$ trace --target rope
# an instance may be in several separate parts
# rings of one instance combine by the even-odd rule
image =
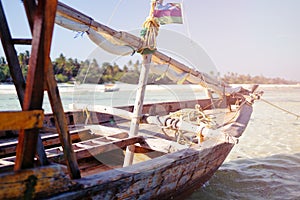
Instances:
[[[217,126],[217,130],[218,129],[227,125],[233,122],[236,117],[238,114],[238,113],[240,110],[243,104],[244,106],[245,102],[246,104],[247,102],[245,99],[240,105],[236,111],[235,112],[233,116],[225,122],[220,125]]]
[[[155,79],[155,81],[159,81],[160,80],[166,76],[170,68],[170,64],[168,64],[168,67],[165,72],[162,73],[160,77],[159,75],[159,77]]]
[[[87,107],[83,109],[83,113],[86,114],[85,126],[86,125],[88,124],[88,121],[90,117],[90,112],[89,112]]]
[[[156,6],[156,0],[152,0],[151,3],[151,8],[149,14],[149,16],[143,24],[143,29],[141,32],[141,36],[143,40],[143,47],[138,51],[142,54],[145,54],[154,53],[152,52],[156,50],[156,37],[158,34],[159,28],[159,24],[155,18],[154,17],[154,10]]]
[[[169,117],[173,119],[180,119],[187,122],[192,124],[199,125],[202,123],[206,124],[208,128],[215,128],[217,124],[215,120],[214,121],[214,116],[207,114],[204,113],[203,110],[199,104],[196,104],[194,109],[183,109],[169,114]]]
[[[111,23],[112,19],[117,11],[122,1],[123,0],[119,0],[119,1],[115,7],[109,19],[108,20],[107,25],[109,25]]]
[[[292,115],[296,116],[297,121],[300,117],[300,115],[297,114],[287,110],[276,105],[264,99],[260,98],[260,100],[278,109]]]

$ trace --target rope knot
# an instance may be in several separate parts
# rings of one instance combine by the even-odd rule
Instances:
[[[158,34],[159,28],[159,23],[156,18],[154,18],[153,14],[155,6],[156,6],[156,1],[154,0],[151,4],[151,9],[149,15],[146,20],[143,24],[143,28],[141,31],[141,35],[143,42],[143,44],[142,48],[138,51],[142,54],[152,54],[156,49],[156,38]]]

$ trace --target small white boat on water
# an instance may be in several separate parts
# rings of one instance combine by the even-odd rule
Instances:
[[[119,91],[120,88],[115,84],[105,84],[104,87],[104,92],[112,92]]]

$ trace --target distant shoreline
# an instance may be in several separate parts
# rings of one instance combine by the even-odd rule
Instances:
[[[175,85],[170,84],[172,85],[147,85],[147,89],[150,90],[160,90],[167,89],[165,88],[171,89],[176,87],[178,89],[185,89],[185,87],[189,87],[194,90],[202,90],[202,86],[198,87],[198,85]],[[300,88],[300,84],[259,84],[259,88]],[[0,94],[16,94],[16,90],[15,89],[14,84],[12,84],[0,83]],[[74,92],[74,88],[75,86],[74,84],[58,83],[58,85],[60,92]],[[85,84],[82,86],[87,86],[86,88],[87,90],[89,86],[94,92],[104,89],[104,85],[100,84]],[[126,88],[128,90],[134,90],[136,86],[137,85],[131,84],[127,84],[119,83],[115,85],[117,85],[122,89]],[[252,84],[230,84],[230,86],[234,87],[238,87],[240,86],[246,88],[250,88]]]
[[[259,84],[259,87],[261,88],[265,88],[280,87],[300,87],[300,86],[299,82],[298,84]],[[253,85],[255,84],[230,84],[230,86],[235,87],[239,86],[246,87]]]

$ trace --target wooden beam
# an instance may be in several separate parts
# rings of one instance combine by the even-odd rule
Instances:
[[[141,69],[136,97],[134,106],[133,115],[130,126],[129,137],[133,137],[138,135],[140,121],[143,107],[144,97],[147,83],[148,75],[150,67],[151,62],[152,54],[145,54],[147,55],[143,55],[143,64]],[[133,161],[134,156],[135,146],[131,145],[127,147],[123,166],[125,167],[131,165]]]
[[[0,144],[0,158],[4,157],[11,156],[15,155],[16,151],[17,141],[11,141],[13,142],[8,142]],[[52,135],[48,135],[41,137],[41,139],[45,148],[48,148],[56,146],[61,145],[61,143],[58,134],[50,134]],[[80,141],[83,139],[81,138],[89,139],[96,138],[88,132],[91,130],[87,129],[82,129],[71,132],[70,131],[71,140],[74,141]]]
[[[101,141],[103,138],[98,138],[85,141],[74,144],[73,143],[74,148],[78,148],[76,150],[76,157],[78,160],[81,159],[86,158],[100,154],[106,152],[118,149],[122,149],[128,146],[129,145],[133,145],[137,143],[140,143],[142,147],[144,147],[145,139],[141,136],[136,136],[136,137],[121,139],[115,141],[109,142],[105,142]],[[61,147],[53,147],[55,148],[47,149],[46,152],[47,152],[49,161],[59,163],[65,163],[65,159],[61,159],[64,157],[64,153],[61,152]],[[11,168],[11,167],[14,163],[15,158],[13,155],[12,157],[8,157],[1,159],[0,160],[0,171],[5,171]],[[92,143],[95,145],[90,145],[90,143]]]
[[[22,74],[18,58],[17,53],[14,47],[6,18],[4,12],[1,1],[0,2],[0,36],[5,55],[9,66],[10,73],[12,77],[17,93],[19,101],[22,107],[23,102],[24,98],[25,88],[25,80]]]
[[[31,56],[29,62],[29,66],[27,78],[26,83],[26,88],[24,98],[23,106],[23,110],[28,111],[26,110],[42,109],[43,98],[44,92],[44,78],[47,73],[49,64],[49,55],[52,38],[57,2],[56,0],[39,0],[37,9],[34,13],[33,33],[32,46]],[[33,163],[37,145],[38,133],[39,129],[32,129],[26,131],[22,129],[19,134],[17,150],[16,151],[16,161],[14,169],[17,170],[29,168],[33,167]]]
[[[42,197],[51,196],[58,193],[64,192],[69,190],[77,184],[69,179],[66,173],[66,168],[61,165],[51,165],[47,166],[41,167],[31,169],[23,170],[17,173],[0,173],[0,182],[1,188],[0,199],[39,199]]]
[[[0,30],[4,32],[3,33],[1,37],[3,40],[3,45],[9,65],[10,72],[13,79],[14,85],[15,85],[21,107],[23,108],[23,104],[25,91],[25,81],[21,71],[19,62],[18,57],[16,51],[14,47],[14,44],[31,44],[32,40],[30,39],[12,39],[10,33],[2,8],[1,9],[1,21],[0,19],[1,26]],[[47,162],[46,160],[42,160],[42,157],[46,159],[45,154],[45,152],[42,152],[43,147],[38,145],[41,144],[40,142],[40,136],[38,136],[38,140],[39,142],[37,146],[37,150],[41,163],[42,164]]]
[[[19,44],[24,45],[31,45],[32,39],[26,39],[18,38],[14,38],[13,40],[12,38],[12,43],[16,45],[17,44],[18,44],[21,45]]]
[[[73,179],[81,177],[80,172],[76,158],[72,147],[72,143],[68,129],[66,120],[62,104],[54,74],[49,55],[47,58],[49,65],[46,81],[47,85],[47,90],[51,106],[53,113],[58,134],[64,150],[66,161],[67,159],[67,164],[70,175]],[[27,16],[32,32],[33,30],[33,20],[34,14],[33,14],[36,9],[36,5],[34,0],[25,0],[24,4]]]
[[[55,123],[63,149],[64,153],[66,159],[69,172],[72,179],[76,179],[81,177],[79,168],[74,151],[72,145],[72,143],[68,129],[66,117],[65,116],[63,107],[59,93],[58,87],[55,79],[53,70],[52,65],[50,65],[47,78],[47,89],[48,95],[53,113],[54,119],[55,119]]]
[[[134,145],[136,143],[143,143],[145,139],[141,136],[135,136],[135,137],[123,139],[111,142],[105,142],[104,144],[100,144],[92,146],[86,145],[83,143],[87,143],[90,141],[97,141],[97,139],[90,140],[75,144],[72,145],[76,146],[78,144],[83,144],[80,146],[84,147],[85,146],[87,148],[81,148],[75,151],[76,152],[76,156],[78,160],[81,159],[86,158],[106,152],[111,151],[117,149],[124,148],[130,145]],[[54,162],[61,162],[61,155],[63,154],[56,153],[58,151],[57,148],[53,148],[46,151],[50,154],[48,159]],[[56,152],[53,154],[51,156],[51,152]]]
[[[0,112],[0,122],[1,120],[0,126],[0,130],[12,130],[27,129],[38,128],[42,128],[43,124],[43,122],[44,114],[42,110],[33,110],[29,111],[25,111],[5,112]]]

